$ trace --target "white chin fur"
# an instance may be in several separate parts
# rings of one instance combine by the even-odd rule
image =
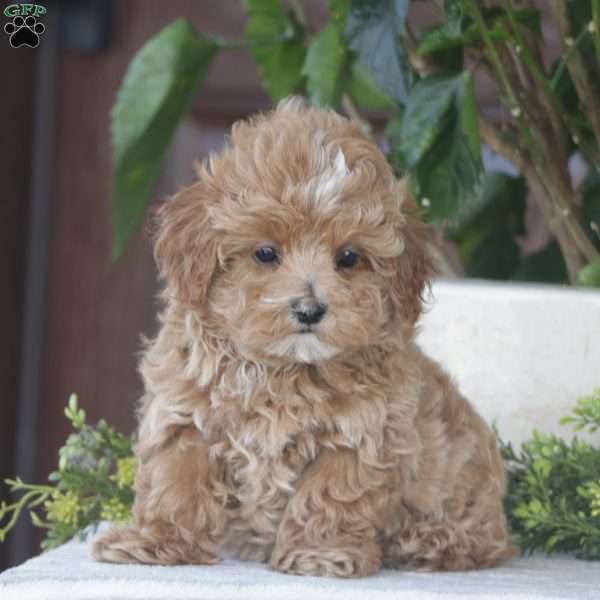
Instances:
[[[273,355],[281,357],[286,357],[295,361],[305,363],[314,363],[331,358],[340,351],[335,347],[330,345],[320,340],[315,334],[309,333],[292,334],[280,341],[268,347],[268,352]]]

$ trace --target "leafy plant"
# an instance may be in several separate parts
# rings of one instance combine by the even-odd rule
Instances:
[[[600,448],[575,438],[570,445],[556,436],[534,432],[532,439],[523,444],[520,452],[516,452],[510,443],[500,443],[508,473],[507,513],[512,527],[523,550],[566,551],[587,559],[600,559]],[[76,396],[72,396],[65,412],[74,429],[59,454],[59,470],[50,475],[48,485],[26,484],[19,479],[6,481],[12,491],[22,495],[13,504],[0,506],[0,543],[4,540],[20,515],[28,509],[33,524],[48,529],[43,549],[54,548],[103,520],[122,522],[130,519],[134,493],[133,486],[136,464],[133,452],[133,437],[118,434],[102,420],[94,427],[87,424],[84,411],[78,408]],[[591,396],[579,399],[571,415],[564,417],[560,423],[574,425],[576,430],[596,431],[600,426],[600,387]]]
[[[113,193],[114,257],[118,257],[142,220],[175,129],[187,112],[216,54],[250,48],[265,88],[274,102],[290,94],[305,94],[313,105],[335,107],[361,122],[366,133],[373,127],[359,110],[378,111],[377,115],[388,120],[389,159],[398,174],[407,174],[425,218],[439,228],[448,243],[456,245],[466,275],[499,279],[523,279],[600,286],[600,190],[597,183],[600,166],[600,0],[547,3],[546,16],[561,41],[562,55],[550,66],[544,61],[547,48],[541,23],[543,17],[533,0],[443,0],[325,0],[331,18],[317,32],[307,20],[299,0],[242,0],[247,19],[244,40],[229,41],[196,32],[189,22],[180,19],[166,26],[141,49],[131,63],[120,90],[112,118],[114,157]],[[553,238],[537,252],[524,257],[518,240],[527,234],[524,216],[526,195],[530,195]],[[520,173],[520,179],[485,171],[481,155],[481,141],[510,161]],[[483,76],[494,82],[500,118],[493,122],[481,114],[476,92]],[[569,173],[569,160],[575,153],[584,159],[590,174],[582,186],[576,188]],[[438,22],[425,30],[415,32],[412,3],[430,9]]]
[[[570,445],[556,436],[534,432],[532,439],[523,445],[518,455],[509,444],[504,444],[502,448],[509,475],[507,510],[513,531],[518,535],[520,545],[525,551],[544,550],[549,553],[557,551],[574,553],[580,558],[600,560],[600,447],[575,438]],[[576,430],[596,431],[600,426],[600,387],[590,397],[579,399],[572,414],[562,419],[562,424],[574,424]]]
[[[135,459],[133,455],[133,437],[119,434],[102,419],[96,426],[87,425],[85,411],[79,408],[76,395],[72,395],[64,412],[74,430],[60,450],[58,470],[49,475],[50,484],[40,485],[28,484],[18,479],[5,481],[12,492],[21,494],[19,499],[11,504],[1,503],[0,508],[0,543],[4,540],[22,513],[27,510],[34,525],[48,530],[42,548],[48,549],[58,546],[103,520],[126,521],[130,519],[134,493],[132,488],[135,471]]]

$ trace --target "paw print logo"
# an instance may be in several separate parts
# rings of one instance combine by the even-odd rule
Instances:
[[[25,18],[21,16],[16,16],[8,23],[4,27],[4,31],[10,35],[10,43],[13,48],[17,48],[24,45],[35,48],[39,45],[39,37],[45,30],[45,26],[33,16],[30,15]]]

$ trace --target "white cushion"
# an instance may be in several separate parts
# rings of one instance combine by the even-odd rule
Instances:
[[[597,600],[600,596],[600,569],[597,564],[566,557],[545,558],[537,556],[518,559],[503,567],[484,571],[460,573],[417,573],[406,571],[384,571],[373,577],[350,580],[285,575],[271,571],[265,564],[226,561],[216,566],[189,566],[167,567],[104,564],[95,562],[90,558],[88,544],[72,542],[0,574],[0,599],[5,600],[398,600],[449,600],[469,598],[476,600]]]

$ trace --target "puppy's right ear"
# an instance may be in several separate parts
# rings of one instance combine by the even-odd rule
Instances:
[[[406,180],[397,182],[397,189],[399,204],[404,223],[398,231],[404,246],[404,252],[398,257],[392,289],[392,300],[399,314],[410,324],[416,323],[423,308],[423,296],[435,271],[431,252],[432,242],[431,226],[424,223],[419,216],[416,202],[410,193]]]
[[[173,197],[165,202],[157,212],[157,223],[154,252],[160,275],[166,282],[168,291],[184,304],[198,308],[204,305],[213,276],[217,266],[217,242],[215,233],[210,226],[209,207],[211,203],[211,197],[206,185],[201,181],[180,191]]]

